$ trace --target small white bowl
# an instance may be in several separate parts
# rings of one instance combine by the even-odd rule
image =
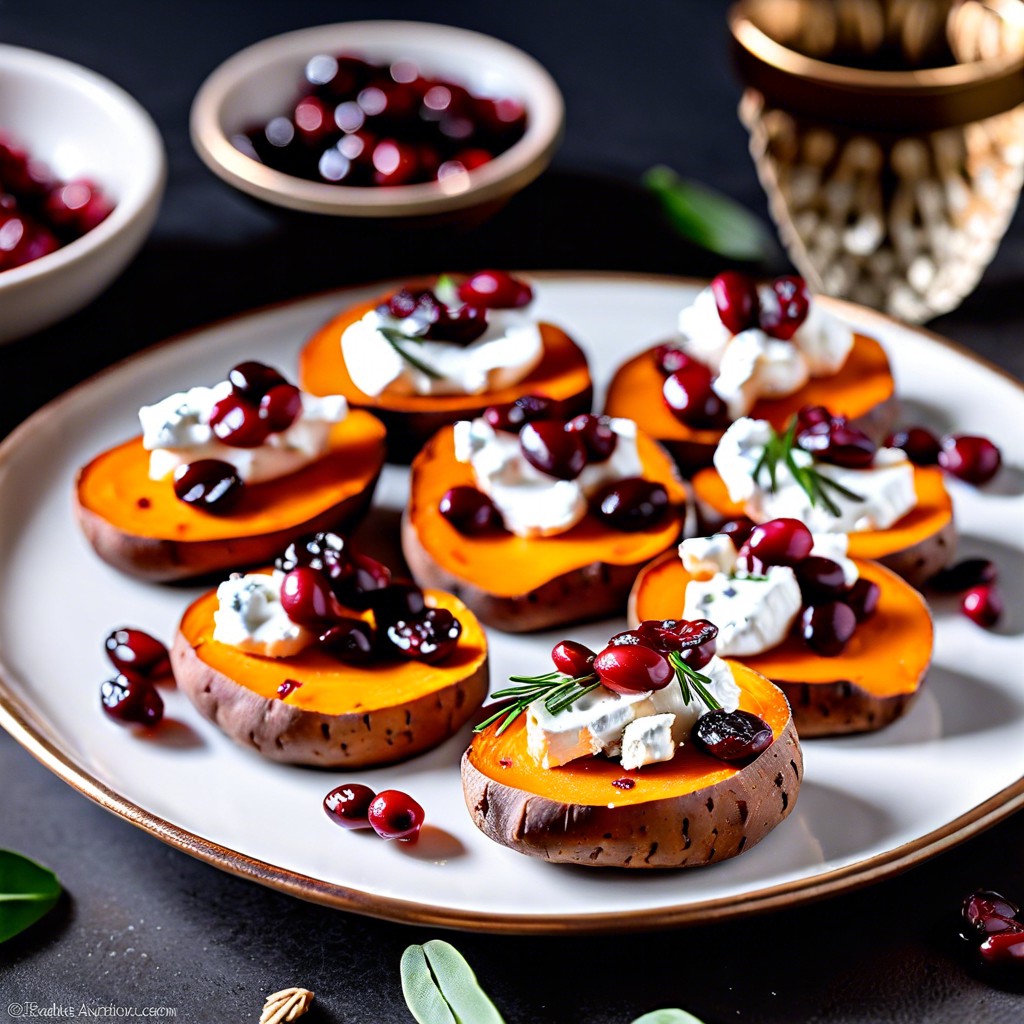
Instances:
[[[136,101],[114,83],[76,64],[31,50],[0,44],[0,128],[63,180],[85,177],[96,182],[116,205],[110,215],[93,230],[54,252],[22,266],[0,272],[0,342],[23,336],[60,320],[86,305],[120,273],[144,242],[157,214],[167,167],[161,138],[151,118]]]
[[[190,127],[193,144],[207,166],[229,184],[268,203],[302,211],[346,217],[383,218],[439,215],[502,202],[536,178],[547,166],[562,136],[565,103],[553,79],[537,61],[511,45],[485,35],[443,25],[398,21],[369,21],[334,24],[305,29],[266,39],[234,55],[216,69],[201,86],[192,106]],[[287,111],[298,96],[307,59],[319,53],[349,52],[383,62],[409,58],[426,73],[452,79],[480,95],[513,97],[524,104],[528,122],[524,136],[504,153],[458,180],[387,187],[354,187],[309,181],[274,170],[246,156],[231,143],[230,136]]]

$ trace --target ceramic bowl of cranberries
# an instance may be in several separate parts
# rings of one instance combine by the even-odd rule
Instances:
[[[305,29],[264,40],[230,58],[210,75],[197,93],[191,112],[191,136],[197,152],[211,170],[234,187],[274,205],[319,214],[364,218],[460,217],[474,210],[477,220],[494,210],[545,170],[562,135],[564,102],[552,78],[532,57],[497,39],[447,26],[413,22],[383,21],[342,23]]]
[[[157,213],[165,179],[165,159],[159,132],[144,109],[119,87],[87,69],[58,58],[22,48],[0,45],[0,309],[0,341],[8,341],[51,325],[87,304],[120,273],[144,242]]]

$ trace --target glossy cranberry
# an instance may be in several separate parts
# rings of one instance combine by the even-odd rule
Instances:
[[[705,365],[693,360],[690,364],[668,376],[663,383],[662,394],[664,404],[680,422],[693,427],[707,426],[706,412],[713,395],[711,372]]]
[[[458,532],[466,536],[475,536],[504,531],[504,524],[501,514],[489,497],[474,487],[466,485],[460,485],[445,492],[439,503],[439,512]]]
[[[728,535],[738,551],[749,537],[755,525],[753,521],[746,517],[738,517],[721,524],[714,533]]]
[[[462,630],[461,623],[445,608],[427,608],[416,617],[392,623],[387,630],[387,636],[394,647],[406,657],[428,663],[441,662],[454,652]]]
[[[411,144],[400,142],[394,139],[385,139],[378,143],[373,152],[372,159],[374,170],[373,180],[376,185],[389,187],[409,184],[416,180],[419,174],[420,166],[416,150]]]
[[[851,608],[858,623],[865,621],[876,613],[881,594],[881,589],[878,584],[861,576],[854,582],[842,598],[843,602]]]
[[[755,526],[738,554],[744,561],[751,555],[761,566],[782,565],[793,566],[809,556],[813,545],[813,537],[807,526],[798,520],[790,518],[778,518]],[[757,568],[748,564],[748,568]]]
[[[368,81],[374,70],[373,66],[360,58],[347,55],[332,56],[320,53],[307,62],[305,73],[307,81],[315,88],[318,93],[332,98],[353,95]]]
[[[299,101],[294,110],[292,117],[299,138],[308,145],[314,145],[322,142],[335,135],[338,129],[335,123],[333,108],[321,98],[314,96],[306,96]]]
[[[173,489],[178,500],[200,511],[216,515],[228,514],[236,507],[244,492],[245,486],[233,465],[217,459],[202,459],[180,466],[175,471],[173,477]]]
[[[360,665],[369,663],[374,657],[376,635],[374,629],[367,623],[358,619],[343,617],[336,620],[318,636],[318,644],[333,657],[346,664]]]
[[[352,608],[364,609],[370,608],[377,592],[390,585],[392,577],[390,569],[380,561],[362,553],[352,553],[350,557],[351,573],[339,581],[334,587],[335,592],[343,603]]]
[[[396,790],[384,790],[371,801],[368,811],[368,819],[371,826],[382,838],[409,841],[416,840],[425,819],[425,813],[421,805],[406,793]]]
[[[64,235],[76,238],[86,234],[105,220],[113,210],[113,204],[96,184],[88,180],[81,179],[57,185],[47,195],[43,208],[43,219]]]
[[[699,718],[692,732],[693,739],[699,747],[712,756],[725,761],[746,761],[758,755],[772,744],[774,738],[771,727],[758,716],[743,710],[728,711],[718,709],[710,711]]]
[[[857,623],[856,615],[848,605],[840,601],[828,601],[804,609],[800,622],[800,632],[807,645],[817,654],[827,657],[833,657],[842,653],[856,629]]]
[[[522,454],[530,464],[540,472],[560,480],[572,480],[579,476],[587,462],[587,454],[580,433],[567,431],[562,423],[554,419],[526,423],[519,433],[519,443]]]
[[[375,791],[364,785],[353,782],[336,786],[323,798],[323,809],[332,822],[346,829],[366,829],[371,827],[368,816],[369,808],[376,795]]]
[[[331,581],[332,587],[341,582],[349,579],[355,572],[352,554],[344,538],[334,532],[319,532],[298,539],[289,544],[284,553],[275,560],[275,568],[286,573],[298,567],[307,567],[320,571]]]
[[[261,362],[250,360],[236,365],[229,372],[227,378],[234,394],[248,403],[258,406],[263,396],[272,389],[288,383],[279,371]]]
[[[54,177],[46,164],[34,158],[11,138],[4,133],[0,133],[0,181],[9,192],[17,194],[22,199],[37,200],[46,195],[56,184]]]
[[[606,647],[594,659],[593,667],[603,685],[619,693],[627,694],[662,689],[675,678],[675,671],[663,654],[643,645],[615,645]]]
[[[1018,934],[1024,933],[1024,923],[1017,919],[1020,911],[1018,906],[998,893],[988,890],[979,890],[965,897],[961,910],[963,925],[962,934],[965,939],[977,939],[1008,932]]]
[[[517,434],[527,422],[531,422],[550,419],[555,416],[556,406],[552,400],[544,396],[536,395],[524,395],[514,401],[511,406],[492,406],[485,409],[483,418],[493,429]]]
[[[425,610],[425,602],[423,592],[420,587],[410,580],[392,579],[387,586],[371,591],[368,596],[378,630],[383,630],[393,623],[419,616]]]
[[[748,276],[735,271],[725,271],[714,278],[710,285],[720,319],[729,331],[736,334],[753,327],[757,326],[760,303],[755,282]]]
[[[281,604],[288,617],[297,624],[320,633],[327,626],[343,616],[328,579],[323,573],[308,567],[298,567],[285,574],[281,584]]]
[[[982,558],[973,558],[963,560],[938,572],[927,583],[932,589],[945,593],[958,593],[976,585],[997,583],[998,571],[996,566],[992,561]]]
[[[529,304],[533,297],[532,289],[528,284],[505,271],[497,270],[486,270],[476,272],[458,286],[459,297],[468,304],[483,308],[499,309],[520,308]]]
[[[298,388],[290,384],[281,384],[273,387],[260,399],[259,414],[273,433],[287,430],[302,412],[302,398]]]
[[[595,653],[584,645],[574,641],[564,640],[556,644],[552,650],[551,655],[552,661],[556,670],[574,678],[582,677],[592,672]]]
[[[886,439],[886,446],[902,449],[913,464],[921,466],[937,465],[941,446],[939,440],[932,432],[922,427],[908,427],[895,432]]]
[[[797,412],[798,429],[803,430],[819,424],[831,424],[833,418],[828,409],[823,406],[817,406],[805,405]]]
[[[811,452],[817,460],[848,468],[866,468],[872,464],[877,448],[873,441],[862,431],[848,425],[843,418],[837,417],[813,423],[799,430],[796,436],[797,444],[806,451]]]
[[[474,170],[490,162],[493,158],[493,154],[486,149],[478,148],[467,148],[456,153],[454,157],[454,161],[459,163],[468,171]]]
[[[669,494],[662,484],[637,477],[620,479],[608,485],[599,492],[592,504],[592,510],[607,526],[625,532],[637,532],[655,527],[664,519],[669,510]]]
[[[428,328],[424,336],[431,340],[441,340],[463,345],[467,345],[481,337],[487,329],[487,319],[485,310],[466,305],[453,310],[444,310]]]
[[[775,279],[770,286],[771,298],[767,301],[762,301],[759,316],[760,327],[770,336],[785,340],[791,339],[806,318],[809,310],[810,297],[804,279],[796,276],[784,276]]]
[[[1008,931],[990,936],[981,943],[978,950],[981,961],[987,965],[998,966],[1004,966],[1013,965],[1018,968],[1024,966],[1024,932],[1012,932]]]
[[[0,270],[12,269],[29,263],[56,250],[59,246],[57,241],[49,231],[19,210],[0,209]]]
[[[968,483],[979,485],[986,483],[995,476],[1001,465],[1001,451],[990,441],[984,437],[965,435],[944,437],[938,457],[939,466]]]
[[[586,452],[587,462],[598,463],[607,460],[613,453],[617,445],[618,436],[609,423],[607,418],[589,414],[581,414],[568,421],[565,425],[565,430],[577,433],[582,441]]]
[[[429,303],[435,307],[439,304],[431,291],[413,291],[409,289],[403,288],[389,296],[378,310],[383,315],[388,315],[398,319],[405,319],[417,315],[417,313],[429,320],[434,318],[419,311],[429,308],[422,305],[422,300],[429,297]]]
[[[121,673],[115,678],[104,682],[101,686],[101,704],[106,714],[111,718],[121,724],[138,724],[152,727],[161,721],[164,711],[164,703],[159,693],[149,680],[129,673]]]
[[[805,605],[842,597],[847,589],[842,566],[833,560],[819,556],[810,555],[796,564],[795,571]]]
[[[964,594],[961,603],[961,608],[964,614],[978,625],[987,628],[995,626],[1003,615],[1004,607],[1002,597],[997,587],[993,584],[983,584],[971,588]]]
[[[251,405],[233,393],[215,403],[211,413],[209,423],[215,437],[225,445],[241,448],[253,448],[262,445],[270,434],[270,427],[266,420],[261,418],[258,407]]]
[[[128,672],[151,678],[165,676],[170,673],[169,652],[164,644],[143,630],[130,627],[121,627],[111,632],[106,638],[105,647],[108,658],[119,672]]]
[[[697,361],[695,360],[676,345],[671,343],[667,343],[657,346],[654,350],[654,359],[660,371],[666,375],[685,369]]]

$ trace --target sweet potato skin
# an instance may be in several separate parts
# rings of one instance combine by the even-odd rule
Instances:
[[[564,804],[493,780],[472,764],[472,747],[462,758],[462,780],[467,807],[476,826],[493,841],[527,855],[540,857],[552,862],[585,866],[645,869],[697,867],[729,858],[749,849],[790,814],[795,804],[803,773],[802,755],[792,718],[770,747],[732,778],[681,796],[616,807]]]
[[[398,762],[432,748],[456,733],[482,704],[488,689],[488,667],[486,657],[469,675],[414,700],[364,713],[328,715],[292,706],[279,699],[266,699],[205,663],[180,631],[171,649],[171,665],[177,684],[202,714],[235,741],[273,761],[330,768],[362,768]]]
[[[844,680],[825,683],[814,683],[772,680],[785,694],[792,708],[793,718],[801,739],[868,732],[878,730],[894,722],[909,710],[920,692],[921,686],[912,692],[881,696],[870,693],[854,683]]]

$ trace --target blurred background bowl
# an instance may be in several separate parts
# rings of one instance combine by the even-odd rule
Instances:
[[[484,219],[546,169],[561,139],[564,121],[564,101],[553,79],[536,60],[511,45],[483,34],[441,25],[399,21],[370,21],[323,25],[269,38],[241,51],[219,66],[203,83],[193,103],[190,126],[193,145],[208,167],[231,186],[276,206],[318,214],[359,218],[397,218]],[[438,76],[461,84],[477,95],[514,98],[525,106],[527,121],[524,137],[492,160],[455,180],[383,187],[358,187],[314,182],[277,171],[245,155],[231,143],[232,136],[292,110],[303,84],[305,64],[319,53],[358,55],[375,62],[413,61],[426,76]]]
[[[110,284],[143,245],[158,212],[166,174],[166,163],[160,134],[146,111],[121,88],[99,75],[73,63],[31,50],[0,44],[0,129],[45,164],[62,180],[89,178],[116,204],[109,216],[92,230],[54,252],[19,267],[0,272],[0,342],[26,335],[56,322],[83,307]]]

